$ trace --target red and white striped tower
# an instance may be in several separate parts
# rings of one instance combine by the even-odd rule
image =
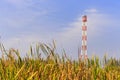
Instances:
[[[82,40],[81,53],[81,58],[87,59],[87,25],[86,27],[87,20],[87,16],[85,15],[83,16],[82,17]]]

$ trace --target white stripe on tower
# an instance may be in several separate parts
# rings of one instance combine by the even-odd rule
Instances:
[[[87,20],[87,16],[85,15],[83,16],[82,17],[82,42],[81,53],[81,57],[84,56],[84,58],[87,58],[87,28],[86,24]]]

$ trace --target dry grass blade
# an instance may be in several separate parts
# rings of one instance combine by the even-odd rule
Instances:
[[[32,78],[39,72],[36,71],[35,73],[30,76],[27,80],[32,80]]]
[[[15,80],[17,77],[24,68],[25,67],[25,63],[17,73],[15,76]]]

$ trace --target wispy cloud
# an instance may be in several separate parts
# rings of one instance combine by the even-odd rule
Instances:
[[[102,13],[97,13],[95,12],[99,10],[95,9],[96,10],[89,10],[91,11],[87,10],[89,11],[85,14],[88,16],[88,20],[87,24],[88,28],[87,32],[88,34],[88,43],[89,47],[88,50],[89,54],[87,55],[91,55],[94,52],[99,54],[97,55],[103,54],[103,56],[106,51],[112,49],[110,48],[114,48],[109,46],[108,48],[108,44],[104,44],[107,43],[108,41],[106,42],[107,41],[103,39],[105,36],[107,40],[107,38],[106,32],[108,32],[109,28],[113,28],[115,25],[116,27],[119,25],[116,25],[116,20],[110,16],[106,14]],[[77,56],[77,50],[79,45],[80,48],[81,44],[81,23],[82,25],[81,20],[81,15],[77,18],[75,19],[77,20],[69,24],[69,27],[66,28],[59,34],[58,41],[60,44],[60,45],[63,44],[65,49],[69,52],[67,53],[73,56],[74,53],[76,54],[74,56]],[[111,41],[109,39],[109,42],[113,42]],[[98,46],[95,45],[100,45]],[[101,47],[103,48],[100,48]]]
[[[9,17],[3,16],[5,17],[0,19],[0,20],[2,23],[0,25],[4,26],[5,27],[10,27],[15,28],[26,27],[32,24],[34,24],[41,20],[42,19],[37,18],[40,17],[42,17],[46,15],[47,15],[47,11],[46,10],[40,11],[39,12],[35,11],[37,12],[31,11],[27,11],[29,12],[23,11],[22,13],[18,13],[14,14],[14,17],[12,14],[12,19],[10,15]],[[18,16],[19,15],[21,16]]]
[[[18,49],[19,49],[19,50],[21,54],[19,55],[24,56],[26,56],[27,51],[28,52],[31,45],[33,46],[37,44],[39,42],[41,42],[48,43],[52,41],[50,37],[49,39],[49,35],[48,37],[47,34],[41,35],[42,34],[37,35],[33,34],[29,35],[30,34],[26,35],[20,35],[16,37],[15,36],[5,39],[2,40],[2,42],[7,50],[11,48]]]
[[[20,8],[24,7],[31,6],[35,5],[36,1],[38,3],[44,3],[48,0],[35,0],[37,1],[31,0],[3,0],[6,2],[17,7],[22,7]]]
[[[36,34],[33,32],[32,35],[31,34],[27,34],[27,35],[26,34],[24,36],[13,37],[11,39],[4,40],[6,46],[9,46],[9,47],[21,48],[23,51],[28,50],[26,49],[28,46],[25,46],[33,43],[33,42],[39,42],[39,41],[42,41],[42,42],[48,42],[48,43],[52,41],[52,39],[55,39],[59,48],[58,48],[59,49],[59,52],[62,48],[65,48],[66,52],[67,52],[67,55],[72,56],[72,58],[77,58],[78,55],[77,55],[78,52],[77,52],[78,47],[80,47],[81,46],[81,15],[75,19],[75,21],[68,24],[68,27],[65,27],[65,28],[61,29],[61,32],[57,32],[53,34],[48,34],[48,33],[44,34],[42,32],[39,32],[39,34]],[[96,52],[96,53],[100,51],[102,51],[100,53],[103,52],[104,55],[104,51],[106,51],[106,48],[104,50],[101,50],[101,48],[99,46],[101,46],[102,47],[101,45],[104,45],[103,47],[105,47],[106,46],[105,43],[102,43],[98,41],[100,39],[102,40],[102,37],[100,35],[104,36],[106,29],[110,27],[111,28],[114,25],[116,24],[116,21],[114,21],[114,19],[112,19],[111,17],[106,14],[103,13],[99,13],[99,11],[96,9],[94,10],[91,9],[91,10],[86,9],[85,11],[87,10],[87,13],[86,14],[88,16],[88,23],[87,23],[87,26],[88,26],[88,44],[89,44],[89,48],[88,48],[89,50],[88,50],[90,54],[89,55],[92,54],[92,52]],[[44,28],[44,30],[42,30],[46,32],[46,28]],[[96,45],[99,45],[97,48]],[[50,31],[49,33],[51,33]],[[97,14],[96,11],[97,11]],[[91,12],[93,12],[91,13]],[[21,44],[19,45],[19,44]],[[98,49],[99,48],[99,49]]]
[[[28,6],[26,5],[30,4],[31,0],[27,1],[29,0],[5,0],[5,2],[14,6],[18,8],[22,8]]]
[[[24,2],[26,0],[4,0],[7,2],[14,4],[20,4]]]
[[[91,9],[87,9],[83,12],[90,13],[94,13],[98,12],[98,10],[94,8],[89,8]]]
[[[88,14],[90,13],[85,14],[87,15],[88,19],[87,25],[88,27],[88,33],[90,37],[91,35],[91,37],[97,34],[99,34],[99,32],[98,31],[102,29],[103,29],[103,27],[110,25],[112,25],[108,22],[113,22],[107,18],[105,14],[93,13]],[[81,29],[82,23],[81,18],[82,16],[81,15],[77,18],[75,18],[77,19],[73,22],[69,24],[69,27],[66,27],[61,34],[62,35],[68,37],[73,37],[77,36],[78,37],[79,36],[80,38],[81,34]],[[67,38],[68,40],[70,39],[68,38]]]

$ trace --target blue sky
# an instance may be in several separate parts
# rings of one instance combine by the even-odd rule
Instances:
[[[120,13],[119,9],[120,5],[120,1],[114,2],[116,1],[110,0],[105,0],[107,1],[99,0],[100,1],[92,0],[42,0],[1,0],[0,5],[0,31],[1,39],[5,46],[8,49],[12,47],[18,49],[22,52],[21,55],[26,55],[23,53],[26,53],[30,45],[36,42],[40,42],[51,43],[53,39],[55,40],[58,47],[58,52],[63,53],[61,52],[63,48],[66,50],[67,56],[68,54],[71,58],[76,59],[78,55],[77,53],[78,46],[81,46],[81,16],[85,14],[88,16],[88,24],[87,22],[88,30],[88,55],[91,56],[94,54],[101,57],[102,56],[106,53],[110,56],[119,58],[120,48],[120,42],[119,44],[120,38],[119,36],[120,32]]]

